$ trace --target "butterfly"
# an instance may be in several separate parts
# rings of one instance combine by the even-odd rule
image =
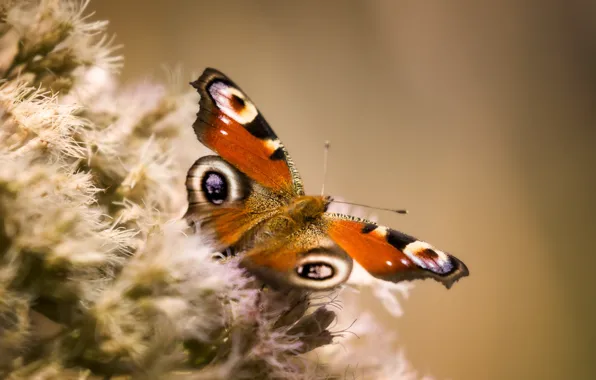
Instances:
[[[190,84],[200,93],[200,108],[193,128],[200,142],[217,154],[200,157],[189,170],[186,180],[188,196],[188,208],[184,218],[211,241],[217,251],[232,254],[243,252],[239,264],[272,287],[290,286],[314,290],[331,289],[345,282],[352,271],[354,260],[373,276],[379,279],[392,282],[430,278],[439,281],[448,288],[459,279],[470,274],[465,264],[452,255],[434,248],[428,243],[393,229],[351,216],[327,212],[332,197],[305,195],[300,176],[285,147],[248,96],[229,78],[215,69],[207,68],[198,79]]]

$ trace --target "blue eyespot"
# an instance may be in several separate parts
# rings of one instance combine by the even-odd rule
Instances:
[[[222,205],[227,198],[228,194],[228,184],[226,178],[220,173],[213,171],[208,171],[204,175],[202,180],[201,187],[205,196],[208,201],[216,205]]]

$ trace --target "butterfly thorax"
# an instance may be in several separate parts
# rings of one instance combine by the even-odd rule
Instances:
[[[317,196],[298,196],[300,197],[293,198],[289,204],[284,208],[284,214],[299,225],[303,225],[320,217],[326,210],[330,202],[329,197]]]
[[[278,208],[270,217],[266,218],[254,232],[249,245],[269,244],[273,241],[284,241],[295,234],[310,228],[316,228],[322,220],[322,215],[326,211],[329,201],[329,197],[313,196],[299,196],[292,199],[286,204]]]

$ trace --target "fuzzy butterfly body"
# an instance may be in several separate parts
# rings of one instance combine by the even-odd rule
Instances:
[[[434,248],[429,244],[395,230],[359,218],[327,212],[331,197],[305,195],[300,177],[284,146],[254,104],[238,86],[219,71],[209,68],[193,84],[200,94],[200,109],[193,127],[199,140],[217,154],[198,159],[189,170],[186,183],[189,205],[185,216],[188,221],[210,237],[218,251],[244,252],[241,264],[271,286],[294,286],[318,290],[329,289],[344,283],[351,273],[354,260],[375,277],[392,282],[417,279],[432,278],[442,283],[448,288],[460,278],[470,274],[465,264],[453,256]]]

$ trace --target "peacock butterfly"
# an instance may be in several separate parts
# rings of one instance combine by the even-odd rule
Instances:
[[[348,280],[354,259],[373,276],[383,280],[395,282],[418,279],[432,278],[450,288],[454,282],[469,274],[467,266],[454,256],[434,248],[430,244],[398,231],[355,217],[327,212],[331,197],[305,195],[300,177],[286,149],[254,104],[236,84],[218,70],[207,68],[198,80],[191,83],[200,93],[200,109],[193,127],[198,139],[217,154],[199,158],[188,171],[186,182],[189,203],[185,218],[203,233],[209,235],[218,251],[244,252],[240,264],[272,286],[293,286],[316,290],[331,289]]]

